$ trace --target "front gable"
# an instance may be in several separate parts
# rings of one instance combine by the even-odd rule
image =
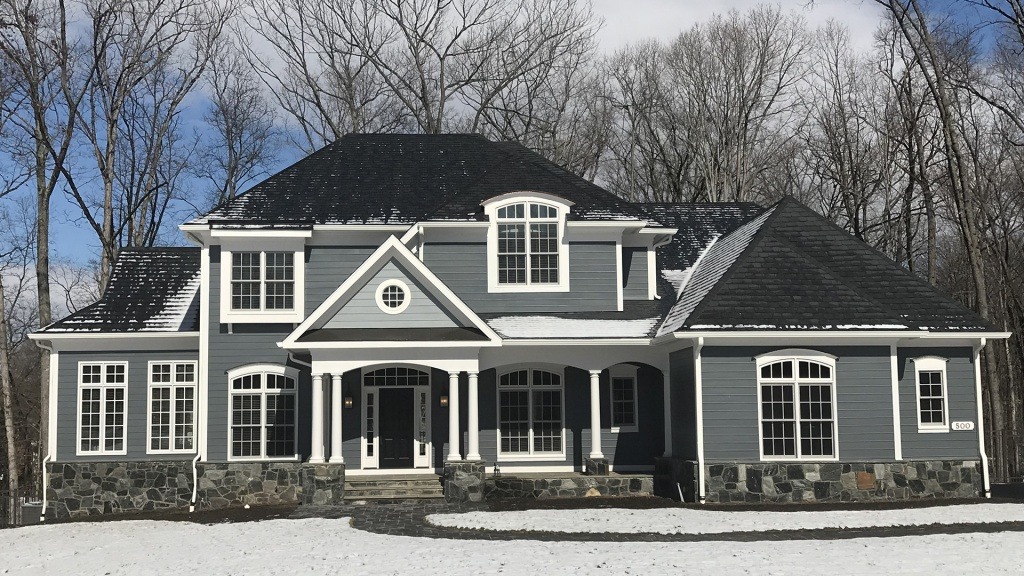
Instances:
[[[319,344],[349,342],[365,343],[390,341],[423,342],[427,341],[488,343],[500,341],[500,337],[444,284],[397,238],[392,236],[380,247],[280,344],[285,348],[305,348]],[[386,289],[394,290],[389,296],[384,294]]]

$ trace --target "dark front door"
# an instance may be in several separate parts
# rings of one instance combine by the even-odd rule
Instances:
[[[379,413],[379,429],[381,446],[379,468],[413,468],[414,417],[414,390],[410,388],[380,388],[379,393],[380,400]]]

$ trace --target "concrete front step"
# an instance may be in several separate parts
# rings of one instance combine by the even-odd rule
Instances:
[[[347,480],[345,486],[345,500],[374,499],[404,499],[443,498],[443,488],[438,477],[434,476],[425,476],[423,477],[413,477],[389,478],[385,477],[373,478],[355,478]]]

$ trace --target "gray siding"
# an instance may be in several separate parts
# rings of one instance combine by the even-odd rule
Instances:
[[[412,328],[431,327],[455,327],[461,325],[448,314],[434,297],[426,292],[421,284],[409,276],[406,270],[393,262],[389,262],[375,275],[331,318],[325,324],[325,328],[375,328],[404,327]],[[409,306],[400,315],[388,314],[381,310],[376,301],[376,292],[379,286],[387,280],[402,280],[409,288],[410,296]]]
[[[623,276],[623,300],[648,300],[648,262],[647,255],[649,251],[645,248],[622,248]]]
[[[904,348],[898,350],[897,359],[899,379],[902,445],[904,459],[971,459],[979,457],[976,395],[974,366],[972,362],[973,352],[970,348]],[[951,431],[947,433],[918,433],[918,421],[915,366],[911,359],[923,356],[936,356],[948,359],[946,366],[948,413],[950,421],[975,421],[976,431]]]
[[[885,461],[894,459],[893,419],[888,347],[827,347],[817,349],[838,357],[836,369],[836,404],[838,428],[839,459],[843,461]],[[754,357],[772,351],[770,347],[705,347],[702,351],[702,365],[705,455],[707,461],[755,461],[759,460],[757,376]]]
[[[211,462],[226,461],[228,456],[229,404],[228,382],[226,374],[229,369],[252,363],[272,363],[291,366],[299,370],[297,413],[298,450],[301,455],[308,456],[310,447],[311,417],[310,375],[308,368],[289,362],[288,353],[275,344],[284,339],[292,328],[292,324],[274,325],[250,325],[238,324],[233,326],[233,333],[228,333],[228,326],[219,323],[220,297],[219,290],[211,289],[208,382],[208,455]],[[213,247],[210,252],[211,262],[210,271],[212,288],[220,285],[220,247]]]
[[[664,392],[663,377],[660,371],[650,366],[641,365],[637,373],[637,430],[633,432],[621,432],[613,433],[611,429],[611,413],[610,380],[608,371],[602,372],[600,385],[601,399],[602,451],[606,458],[613,466],[628,467],[653,467],[655,457],[661,457],[664,451]],[[583,447],[588,453],[590,444],[589,415],[589,392],[586,407],[586,421],[582,436],[584,442]]]
[[[428,243],[424,250],[425,263],[440,279],[474,310],[481,313],[583,311],[608,311],[617,309],[617,296],[615,258],[615,244],[607,242],[570,243],[569,252],[569,292],[549,293],[488,293],[486,244],[480,243]]]
[[[697,459],[696,399],[695,390],[693,352],[691,347],[670,354],[671,395],[670,393],[672,428],[671,433],[673,457],[693,460]]]
[[[307,316],[343,283],[377,248],[373,246],[346,246],[340,247],[318,246],[306,247],[305,279],[305,312]],[[216,288],[220,284],[210,284]]]
[[[57,461],[157,460],[180,460],[190,458],[187,454],[147,454],[148,380],[148,362],[153,361],[198,361],[198,351],[150,351],[146,352],[63,352],[59,354],[58,361],[57,419]],[[127,399],[125,436],[127,456],[76,456],[78,395],[78,362],[127,362]]]

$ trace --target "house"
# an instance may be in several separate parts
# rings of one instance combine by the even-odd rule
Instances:
[[[50,418],[45,461],[47,513],[52,517],[174,506],[211,506],[289,501],[338,503],[350,486],[399,472],[431,479],[453,500],[491,495],[578,495],[582,487],[604,493],[657,492],[703,502],[847,500],[977,496],[988,492],[978,355],[986,340],[1009,336],[791,198],[774,205],[631,203],[563,170],[522,146],[471,135],[349,135],[306,157],[211,212],[179,226],[192,248],[125,249],[116,261],[109,286],[99,301],[32,334],[39,345],[50,349]]]

